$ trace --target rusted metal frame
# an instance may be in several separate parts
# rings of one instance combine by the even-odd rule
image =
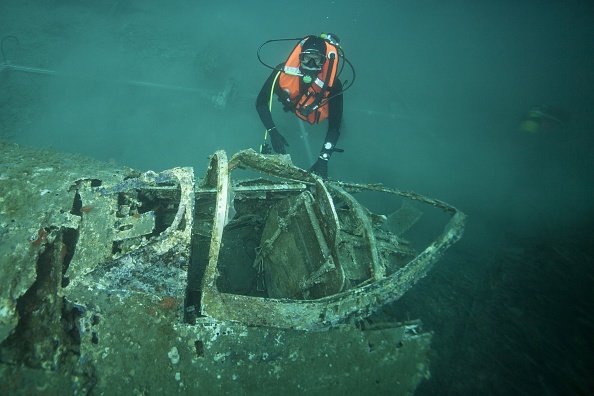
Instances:
[[[311,198],[303,201],[303,204],[307,214],[310,223],[312,227],[322,255],[324,262],[320,263],[318,269],[317,269],[311,273],[308,279],[304,280],[300,286],[302,292],[309,289],[318,283],[323,274],[330,271],[335,270],[341,270],[337,267],[337,263],[332,258],[331,250],[327,244],[314,209],[314,202]],[[331,260],[333,265],[330,264]]]
[[[329,185],[340,197],[343,200],[347,203],[351,211],[361,225],[363,231],[363,235],[369,246],[369,250],[371,254],[370,270],[372,275],[373,280],[378,280],[385,277],[385,269],[379,258],[375,236],[371,222],[367,216],[366,211],[352,196],[344,191],[341,187],[333,185]]]
[[[363,184],[335,181],[328,181],[326,184],[334,186],[339,186],[347,192],[351,194],[363,191],[374,191],[392,194],[404,197],[413,200],[423,202],[442,209],[453,216],[454,215],[459,212],[456,208],[442,201],[426,197],[420,194],[413,192],[387,188],[380,184]]]
[[[223,231],[227,217],[228,183],[229,183],[227,157],[224,151],[218,151],[212,156],[205,180],[209,183],[215,183],[217,191],[209,252],[208,262],[203,279],[203,290],[213,291],[216,287],[216,279],[218,272],[217,266],[222,239]]]
[[[203,292],[202,306],[204,314],[224,320],[238,321],[248,325],[281,327],[315,331],[325,330],[339,323],[368,316],[381,306],[400,297],[415,283],[424,276],[433,263],[438,260],[445,250],[461,237],[466,216],[449,205],[442,202],[424,197],[418,194],[387,189],[376,185],[360,185],[348,183],[336,183],[331,183],[352,191],[378,191],[403,196],[442,208],[452,214],[452,218],[438,238],[422,252],[405,266],[391,275],[372,283],[330,296],[315,300],[296,300],[264,298],[223,293],[218,291],[215,284],[216,266],[224,221],[214,225],[209,263],[203,281]],[[257,170],[264,168],[263,159],[252,161],[254,153],[241,154],[249,159],[242,164],[254,164]],[[219,176],[217,203],[226,203],[225,190],[221,188],[221,177]],[[222,167],[216,165],[219,161],[212,162],[209,170]],[[243,158],[234,156],[235,167]],[[225,179],[228,183],[227,169],[225,166]],[[307,180],[311,179],[316,180],[316,176],[310,176]],[[277,175],[285,173],[281,171]]]
[[[315,184],[319,177],[303,169],[294,166],[287,157],[276,155],[265,155],[256,153],[253,149],[243,150],[233,155],[229,163],[229,169],[242,168],[240,169],[248,168],[272,176],[281,178],[286,180],[304,183],[311,185]]]

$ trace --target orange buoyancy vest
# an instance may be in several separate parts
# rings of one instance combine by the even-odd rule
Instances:
[[[279,79],[279,86],[289,95],[289,99],[295,110],[295,114],[300,118],[312,124],[318,123],[328,117],[328,104],[324,101],[328,98],[330,90],[336,77],[338,66],[339,51],[337,47],[325,40],[326,48],[326,60],[320,72],[309,85],[307,90],[304,94],[300,90],[300,84],[302,76],[300,69],[300,61],[299,57],[302,47],[306,39],[299,41],[287,60]],[[329,69],[332,63],[332,70]],[[324,87],[327,81],[328,86]],[[323,95],[319,96],[323,90]]]

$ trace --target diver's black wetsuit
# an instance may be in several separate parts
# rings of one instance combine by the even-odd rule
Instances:
[[[328,130],[324,142],[329,142],[335,147],[339,137],[343,111],[343,95],[339,95],[329,100],[327,106],[329,106],[328,113]],[[270,94],[273,82],[278,71],[274,70],[264,84],[258,95],[256,102],[256,108],[264,127],[268,130],[275,126],[269,107]],[[332,87],[329,92],[329,98],[337,93],[342,91],[342,84],[338,78],[336,78]],[[273,92],[280,98],[286,95],[280,87],[279,79],[278,78]],[[282,70],[284,66],[284,62],[276,68]]]

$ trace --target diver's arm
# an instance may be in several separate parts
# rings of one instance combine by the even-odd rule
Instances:
[[[343,95],[341,94],[330,99],[328,103],[328,122],[329,120],[328,130],[321,150],[317,160],[310,169],[311,172],[316,174],[325,179],[328,177],[328,162],[332,154],[336,149],[335,147],[339,138],[343,111]],[[329,93],[330,97],[338,93],[342,92],[342,84],[337,78]]]
[[[328,105],[329,106],[328,113],[328,118],[329,124],[321,154],[329,151],[328,156],[332,154],[339,138],[343,112],[343,95],[341,94],[329,100]],[[337,78],[330,91],[329,95],[330,97],[342,91],[342,84]]]
[[[275,84],[274,88],[274,92],[278,95],[282,93],[277,77],[280,72],[278,70],[274,70],[264,84],[256,100],[256,108],[262,122],[266,129],[265,140],[267,135],[270,135],[271,142],[273,150],[277,153],[282,154],[286,153],[285,147],[290,146],[286,140],[277,129],[271,115],[270,106],[273,84]],[[283,65],[282,64],[276,69],[280,69]]]
[[[256,101],[256,108],[262,123],[267,130],[270,130],[276,126],[272,118],[271,112],[269,106],[270,97],[273,84],[278,71],[274,70],[265,82],[258,95]]]

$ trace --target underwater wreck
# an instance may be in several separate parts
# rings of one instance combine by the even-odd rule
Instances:
[[[338,391],[365,388],[370,380],[409,395],[428,374],[428,355],[431,333],[423,331],[420,322],[365,322],[368,317],[401,296],[425,274],[446,249],[462,236],[465,215],[448,204],[416,194],[389,189],[383,186],[327,181],[292,165],[288,156],[266,156],[247,149],[229,158],[221,150],[212,155],[204,178],[195,178],[192,167],[142,173],[84,158],[2,143],[0,216],[2,216],[0,318],[0,371],[3,391],[26,393],[32,389],[73,390],[79,394],[110,392],[167,392],[180,389],[213,392],[270,392],[282,383],[286,389]],[[439,212],[448,218],[424,247],[405,239],[422,216],[418,204]],[[374,213],[355,197],[368,194],[396,200],[397,209],[388,215]],[[231,174],[247,171],[249,177],[237,178]],[[318,379],[320,370],[333,381]]]
[[[424,329],[420,320],[399,320],[383,309],[410,289],[463,233],[465,215],[444,202],[376,185],[326,181],[292,165],[289,156],[264,156],[247,149],[228,158],[221,150],[210,157],[205,175],[196,177],[193,168],[176,168],[158,172],[143,172],[77,155],[0,142],[0,394],[233,394],[323,393],[328,394],[412,394],[423,379],[430,378],[431,332]],[[131,79],[115,81],[123,86],[191,93],[207,106],[223,109],[235,95],[235,81],[230,77],[221,92]],[[68,76],[52,70],[15,64],[6,59],[3,47],[0,82],[24,90],[16,76]]]

